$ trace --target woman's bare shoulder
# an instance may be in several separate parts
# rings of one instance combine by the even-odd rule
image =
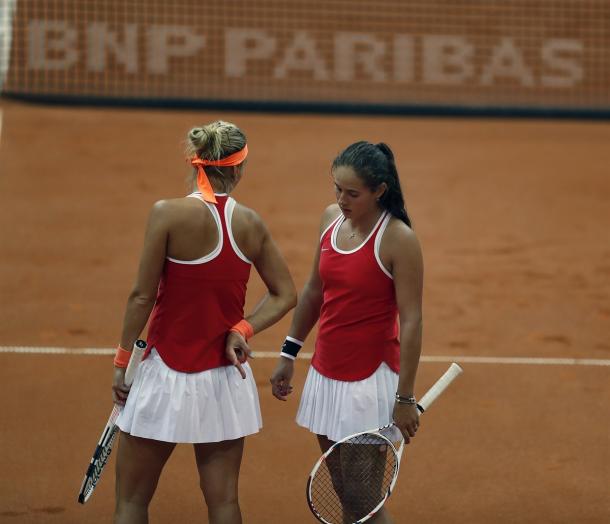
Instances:
[[[181,197],[183,198],[174,198],[158,200],[153,205],[151,209],[150,215],[156,219],[169,220],[176,218],[182,218],[196,210],[201,208],[201,202],[193,198]]]
[[[415,231],[400,219],[393,216],[390,220],[382,239],[381,249],[387,253],[403,254],[407,253],[418,254],[421,252],[421,247]]]
[[[335,202],[326,208],[323,213],[320,224],[320,235],[324,232],[332,222],[338,218],[341,213],[339,206]]]
[[[232,227],[238,230],[245,230],[254,233],[254,232],[263,233],[267,231],[267,228],[260,214],[253,209],[246,206],[236,201],[231,220]]]

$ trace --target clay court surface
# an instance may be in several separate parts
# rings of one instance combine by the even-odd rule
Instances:
[[[406,451],[397,489],[389,504],[397,523],[610,523],[610,340],[610,177],[610,124],[572,121],[389,118],[45,107],[3,100],[0,145],[0,346],[113,348],[118,341],[125,301],[134,278],[148,210],[157,199],[185,195],[188,172],[181,146],[189,126],[221,118],[236,122],[249,136],[250,154],[246,175],[233,196],[262,214],[286,258],[299,289],[309,273],[321,212],[334,198],[328,170],[339,149],[356,140],[386,141],[394,148],[409,210],[423,248],[426,266],[424,354],[415,388],[420,396],[455,358],[466,372],[423,418],[421,431]],[[110,408],[111,357],[76,354],[63,355],[0,353],[2,408],[0,416],[0,523],[110,523],[113,509],[114,457],[91,500],[84,506],[75,503],[81,480]],[[313,523],[304,496],[306,477],[318,454],[313,436],[293,422],[308,362],[299,361],[294,398],[284,404],[272,398],[268,381],[275,360],[261,357],[252,363],[258,383],[265,425],[261,434],[247,439],[240,488],[245,524]],[[151,508],[151,523],[207,522],[190,446],[183,445],[170,458]],[[259,352],[279,350],[290,317],[253,339],[252,347]],[[263,291],[259,280],[253,277],[249,290],[250,307]],[[502,357],[524,357],[521,363],[499,361]],[[538,359],[593,359],[562,363]],[[304,351],[313,351],[313,332]]]

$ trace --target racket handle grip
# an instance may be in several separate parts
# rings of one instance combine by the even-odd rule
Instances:
[[[449,368],[439,379],[425,394],[419,401],[418,406],[422,413],[429,408],[432,404],[443,392],[463,371],[461,367],[453,362]]]
[[[133,382],[137,368],[143,357],[143,355],[147,347],[147,343],[143,340],[139,339],[135,341],[132,352],[125,374],[124,382],[126,386],[130,386]]]

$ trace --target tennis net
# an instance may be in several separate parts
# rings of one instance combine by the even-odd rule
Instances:
[[[606,0],[470,0],[458,2],[451,0],[310,0],[173,0],[6,0],[0,8],[0,81],[4,92],[16,96],[109,99],[138,102],[242,102],[258,104],[312,104],[416,107],[425,106],[592,109],[610,110],[610,3]]]

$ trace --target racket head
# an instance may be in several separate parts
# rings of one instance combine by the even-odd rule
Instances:
[[[349,436],[333,444],[320,458],[313,467],[307,482],[306,491],[309,508],[318,520],[327,524],[342,524],[346,522],[364,522],[377,513],[390,495],[397,479],[404,440],[395,426],[389,425],[377,430],[361,432]]]

